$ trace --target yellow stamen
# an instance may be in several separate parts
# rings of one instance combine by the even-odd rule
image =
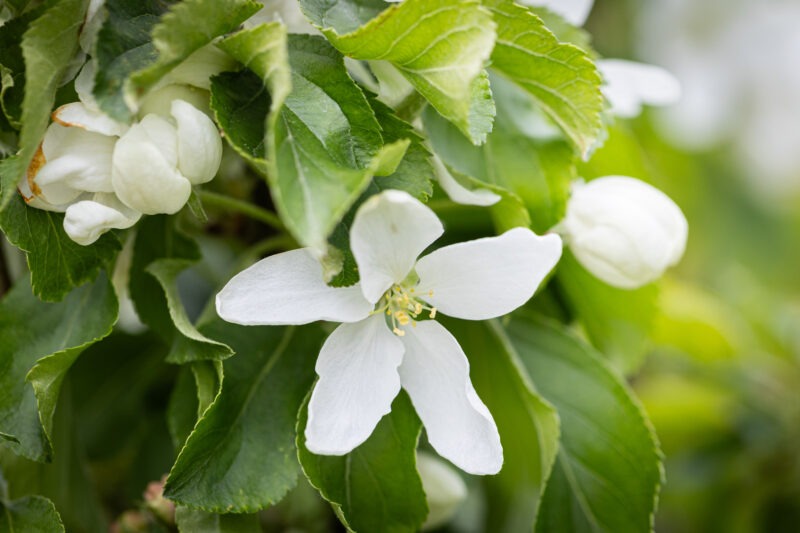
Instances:
[[[436,313],[437,313],[437,309],[434,307],[432,308],[431,308],[429,316],[431,319],[435,319]]]
[[[396,327],[393,329],[393,333],[396,335],[401,337],[405,335],[405,332],[402,330]]]

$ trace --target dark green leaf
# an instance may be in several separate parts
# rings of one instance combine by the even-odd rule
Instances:
[[[492,414],[500,432],[504,458],[503,467],[499,474],[484,478],[488,500],[486,531],[513,533],[531,530],[548,479],[558,452],[559,419],[555,410],[535,389],[505,331],[498,321],[479,322],[447,321],[447,327],[458,339],[470,361],[472,381],[480,397],[486,404]]]
[[[27,253],[27,259],[32,275],[32,284],[35,294],[43,300],[56,301],[61,299],[74,288],[94,279],[100,269],[108,264],[116,255],[120,247],[119,239],[112,233],[107,233],[91,246],[83,246],[76,243],[69,238],[63,229],[63,214],[51,212],[29,207],[20,196],[16,195],[4,211],[0,212],[0,226],[10,242]],[[0,162],[0,173],[9,165],[19,164],[19,159],[11,158]]]
[[[153,29],[174,0],[108,0],[103,4],[108,14],[97,36],[94,53],[94,58],[97,62],[94,91],[95,99],[104,112],[119,121],[126,122],[132,118],[132,112],[125,100],[126,83],[131,74],[155,64],[158,58],[158,52],[151,38]]]
[[[497,41],[491,57],[493,68],[530,93],[575,144],[582,156],[587,157],[598,142],[602,134],[601,114],[604,108],[604,101],[600,91],[601,77],[595,65],[583,50],[569,43],[561,43],[545,26],[541,19],[524,7],[515,4],[510,0],[486,0],[485,4],[490,8],[497,26]]]
[[[28,283],[20,282],[0,304],[0,434],[17,454],[39,461],[51,460],[52,450],[50,439],[53,414],[61,383],[66,372],[81,352],[88,346],[109,334],[117,318],[117,300],[112,287],[104,275],[91,284],[75,289],[60,303],[43,303],[32,295]]]
[[[230,145],[263,175],[267,173],[266,162],[265,133],[266,121],[270,106],[270,97],[261,79],[249,69],[238,72],[226,72],[212,78],[211,85],[211,108]]]
[[[38,9],[8,21],[0,27],[0,107],[9,125],[18,129],[20,125],[22,103],[24,94],[25,66],[21,44],[23,35],[33,20],[41,14],[41,9]]]
[[[188,317],[181,301],[177,286],[177,279],[179,274],[195,262],[191,260],[179,259],[161,259],[150,264],[146,270],[155,277],[161,285],[164,291],[171,320],[178,334],[175,338],[173,348],[167,359],[168,362],[182,364],[195,361],[224,359],[234,354],[229,346],[206,337],[197,330]]]
[[[377,531],[396,532],[417,532],[429,511],[416,467],[416,448],[421,428],[421,424],[405,392],[401,392],[393,402],[391,413],[382,418],[367,441],[345,456],[322,456],[313,454],[305,448],[303,434],[307,420],[307,404],[301,408],[298,423],[298,456],[307,478],[333,506],[340,519],[351,531],[368,533]]]
[[[398,160],[398,143],[384,145],[379,125],[364,95],[346,71],[342,56],[321,37],[305,35],[291,35],[286,42],[285,27],[274,23],[238,33],[219,43],[223,49],[261,77],[271,96],[271,107],[266,134],[268,165],[268,182],[276,207],[287,227],[301,244],[324,250],[327,237],[370,182],[373,175],[387,166],[387,161]]]
[[[157,53],[157,61],[130,76],[130,87],[125,87],[125,91],[140,96],[153,86],[166,74],[200,48],[210,43],[217,37],[233,31],[263,6],[254,0],[184,0],[171,6],[169,10],[153,28],[151,33],[153,45]]]
[[[530,376],[543,396],[556,407],[561,421],[561,448],[542,501],[536,526],[537,532],[606,532],[621,533],[650,531],[662,474],[660,451],[651,424],[627,385],[606,367],[599,354],[559,324],[529,315],[513,318],[507,328],[508,335]]]
[[[388,3],[378,0],[343,0],[336,2],[321,0],[301,0],[300,4],[306,14],[323,32],[333,45],[346,55],[361,60],[383,60],[391,62],[442,116],[454,123],[476,144],[480,144],[491,129],[494,109],[490,88],[483,67],[491,52],[495,36],[491,14],[476,0],[407,0],[401,3]]]
[[[169,310],[164,291],[156,278],[146,271],[148,266],[160,259],[179,259],[189,261],[200,260],[200,252],[196,242],[176,229],[174,218],[160,215],[147,217],[139,222],[131,266],[129,288],[131,297],[135,305],[137,313],[141,320],[168,342],[172,342],[176,332]]]
[[[184,533],[262,533],[258,514],[214,514],[179,506],[176,511],[176,522],[179,532]]]
[[[78,36],[89,0],[59,0],[52,3],[45,13],[30,24],[22,37],[21,48],[25,63],[25,93],[22,103],[19,148],[15,165],[4,166],[0,174],[0,211],[5,211],[11,203],[16,186],[33,159],[49,122],[50,112],[53,106],[58,85],[71,61],[78,45]]]
[[[0,472],[0,513],[2,517],[0,521],[0,533],[30,532],[35,533],[57,533],[65,530],[54,504],[45,498],[38,496],[29,496],[13,501],[9,501],[8,488]]]
[[[296,483],[298,468],[294,445],[296,414],[313,380],[313,364],[322,342],[321,332],[316,325],[302,328],[246,327],[216,322],[203,327],[203,332],[229,343],[238,355],[225,361],[222,391],[197,424],[180,453],[167,481],[166,496],[180,504],[210,512],[253,512],[279,501]]]
[[[658,287],[654,283],[635,290],[623,290],[608,285],[592,275],[581,266],[570,251],[566,249],[557,271],[557,280],[567,299],[567,303],[585,329],[591,341],[606,358],[612,367],[623,373],[631,373],[639,367],[650,345],[650,338],[658,311]]]

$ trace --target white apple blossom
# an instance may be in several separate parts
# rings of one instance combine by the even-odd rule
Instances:
[[[667,268],[676,264],[684,253],[688,232],[688,224],[681,210],[667,195],[648,184],[634,178],[623,176],[608,176],[585,183],[577,182],[573,185],[572,195],[568,203],[566,217],[557,227],[578,261],[595,276],[612,286],[624,289],[638,288],[659,278]]]
[[[502,466],[502,448],[493,418],[471,385],[468,362],[456,339],[435,320],[438,312],[462,319],[483,320],[507,314],[526,302],[561,256],[561,239],[556,235],[538,236],[526,228],[515,228],[499,236],[445,246],[417,260],[418,255],[443,233],[442,224],[429,208],[403,191],[386,191],[367,200],[358,210],[350,232],[351,247],[360,273],[360,283],[346,288],[328,287],[322,279],[322,267],[306,248],[270,256],[235,276],[217,296],[217,312],[224,320],[245,325],[303,324],[319,320],[343,321],[324,342],[315,367],[319,378],[311,397],[305,438],[308,449],[322,455],[343,455],[364,442],[390,407],[402,386],[408,393],[435,450],[463,470],[476,474],[495,474]]]

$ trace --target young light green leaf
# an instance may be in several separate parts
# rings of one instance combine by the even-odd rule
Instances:
[[[545,26],[541,19],[524,7],[515,4],[510,0],[485,0],[485,5],[490,8],[497,26],[497,40],[491,57],[493,69],[500,73],[530,93],[573,142],[583,157],[587,158],[600,139],[602,132],[601,113],[604,107],[604,101],[600,92],[601,76],[586,52],[574,45],[560,42]]]
[[[392,404],[391,413],[383,417],[367,441],[344,456],[322,456],[313,454],[305,448],[303,435],[307,421],[307,401],[300,410],[297,434],[298,457],[307,478],[333,506],[337,515],[350,532],[367,533],[376,531],[417,532],[427,516],[428,508],[416,465],[416,448],[421,428],[421,424],[406,393],[402,391]]]
[[[179,533],[258,533],[262,531],[259,520],[258,514],[216,514],[192,509],[182,506],[177,506],[175,518]]]
[[[221,339],[232,346],[238,355],[224,362],[224,379],[221,392],[198,422],[180,453],[167,481],[165,495],[177,503],[209,512],[253,512],[279,501],[295,484],[299,468],[295,454],[295,428],[296,414],[313,380],[313,364],[322,342],[322,333],[316,325],[302,328],[242,327],[218,321],[202,327],[203,333]]]
[[[118,305],[113,288],[105,276],[101,276],[93,283],[74,290],[60,303],[45,303],[36,298],[25,281],[19,282],[0,304],[0,404],[0,435],[16,453],[37,461],[49,461],[53,455],[50,437],[53,414],[61,383],[66,372],[81,352],[87,347],[109,334],[117,318]]]
[[[31,271],[33,291],[39,298],[49,301],[58,301],[74,288],[94,279],[100,269],[106,265],[114,258],[121,247],[119,240],[113,233],[107,233],[91,246],[82,246],[71,240],[63,230],[63,214],[46,211],[29,207],[20,196],[15,195],[5,210],[0,211],[0,226],[10,242],[27,253],[28,265]],[[9,166],[16,166],[22,161],[16,157],[0,161],[0,173]]]
[[[495,37],[495,25],[490,14],[478,0],[407,0],[401,3],[387,3],[380,0],[343,0],[336,2],[321,0],[300,0],[301,7],[312,22],[318,26],[333,45],[346,55],[357,59],[390,61],[440,114],[455,124],[476,144],[481,144],[492,127],[494,107],[488,80],[483,68],[491,53]]]
[[[497,321],[481,322],[448,321],[447,327],[458,339],[470,361],[472,381],[479,395],[491,412],[498,427],[503,448],[504,464],[499,474],[483,479],[487,489],[488,507],[485,521],[487,530],[510,533],[530,531],[540,505],[540,501],[558,452],[559,418],[554,408],[537,392],[502,326]]]
[[[650,284],[635,290],[617,289],[599,280],[583,268],[577,261],[572,253],[566,249],[559,265],[556,278],[567,299],[567,303],[585,329],[591,341],[605,357],[611,366],[623,374],[632,373],[640,366],[650,345],[650,338],[658,312],[658,288],[656,284]]]
[[[20,44],[25,62],[25,92],[22,104],[20,124],[19,150],[15,158],[18,162],[10,166],[4,166],[0,172],[0,211],[5,211],[11,202],[17,185],[34,157],[49,122],[50,112],[53,106],[58,85],[77,49],[79,32],[89,0],[57,0],[27,28]]]
[[[506,329],[509,337],[530,376],[543,396],[556,407],[561,421],[561,449],[543,497],[536,525],[536,532],[635,532],[650,531],[662,475],[660,452],[652,426],[627,385],[605,366],[599,354],[560,325],[532,315],[524,315],[512,319]]]
[[[266,121],[270,106],[270,97],[261,79],[249,69],[238,72],[225,72],[213,77],[211,81],[211,106],[217,122],[221,127],[229,144],[263,176],[267,175],[265,136]]]
[[[8,494],[8,488],[5,480],[0,472],[0,518],[0,533],[30,532],[43,533],[57,533],[64,532],[64,526],[56,509],[52,502],[40,496],[29,496],[11,501]]]
[[[210,339],[199,332],[188,317],[178,294],[177,279],[179,274],[195,262],[191,260],[179,259],[162,259],[153,262],[145,269],[157,279],[164,291],[170,316],[178,334],[175,338],[172,350],[167,358],[167,362],[181,364],[204,360],[221,360],[233,355],[232,349],[223,343]]]
[[[129,85],[125,89],[129,99],[136,99],[150,89],[171,70],[200,48],[210,43],[217,37],[233,31],[263,6],[254,0],[184,0],[171,6],[158,23],[152,28],[151,37],[157,56],[155,62],[145,68],[131,74]]]
[[[289,229],[301,244],[323,249],[328,235],[380,169],[385,168],[387,159],[397,159],[397,146],[384,145],[379,125],[364,95],[347,73],[342,56],[320,37],[305,35],[291,35],[286,42],[285,27],[274,23],[238,33],[221,42],[219,46],[260,76],[269,90],[272,101],[266,132],[268,183],[277,209]]]

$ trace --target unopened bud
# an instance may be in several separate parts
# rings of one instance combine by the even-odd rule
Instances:
[[[427,530],[435,529],[449,522],[454,515],[458,507],[465,499],[467,495],[466,485],[458,473],[443,461],[425,452],[420,451],[417,455],[417,466],[426,496],[429,509],[429,513],[422,529]]]
[[[689,226],[679,207],[661,191],[639,180],[623,176],[608,176],[585,183],[575,183],[568,205],[566,217],[558,227],[578,261],[595,276],[612,286],[624,289],[636,289],[659,278],[667,268],[677,263],[684,253]]]

